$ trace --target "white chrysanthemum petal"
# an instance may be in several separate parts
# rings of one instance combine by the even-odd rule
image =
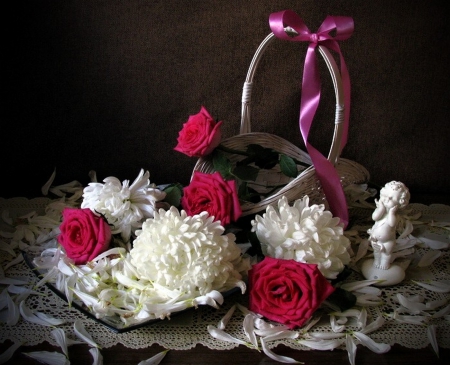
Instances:
[[[376,342],[372,339],[363,333],[361,332],[354,332],[353,335],[359,340],[361,344],[368,348],[372,351],[378,354],[380,354],[385,353],[389,351],[391,347],[389,344],[379,343]]]
[[[351,365],[355,365],[356,364],[355,359],[356,359],[356,355],[357,347],[354,341],[352,336],[349,334],[347,334],[345,344],[346,344],[346,348],[348,355],[349,361]]]
[[[53,330],[52,329],[51,334],[57,343],[61,348],[66,357],[68,358],[68,351],[67,338],[64,330],[60,328],[57,328]]]
[[[42,351],[36,351],[38,352],[34,352],[22,353],[25,355],[39,361],[39,362],[50,365],[69,365],[70,363],[69,361],[64,354],[56,352]]]
[[[439,356],[439,347],[437,342],[436,333],[436,325],[432,324],[427,327],[427,336],[433,349],[437,356],[438,358]]]
[[[225,328],[232,316],[235,311],[236,307],[235,303],[220,320],[217,326],[218,329],[224,330]]]
[[[434,281],[422,282],[411,280],[418,285],[423,287],[426,289],[436,292],[442,293],[446,293],[450,292],[450,284],[445,282]]]
[[[341,338],[336,338],[332,339],[308,340],[302,339],[298,340],[298,343],[313,349],[316,350],[322,350],[322,351],[335,349],[340,346],[345,342],[345,340]]]
[[[8,308],[8,313],[7,317],[6,324],[12,326],[16,324],[19,320],[20,316],[20,312],[18,306],[10,296],[7,292],[6,294],[6,300]]]
[[[249,347],[252,345],[248,343],[232,336],[226,332],[218,328],[208,324],[207,329],[211,336],[219,340],[229,342],[235,343]]]
[[[264,353],[269,357],[277,362],[288,363],[305,364],[302,362],[300,362],[292,358],[280,355],[275,354],[273,351],[271,351],[267,345],[267,341],[263,338],[261,338],[261,345]]]
[[[38,324],[45,326],[53,326],[55,325],[51,322],[54,320],[58,322],[59,324],[59,320],[49,316],[39,316],[32,311],[31,309],[26,306],[25,301],[21,301],[23,302],[20,302],[19,307],[20,313],[24,319],[30,322]]]
[[[166,194],[150,183],[149,178],[149,173],[141,170],[134,182],[130,186],[128,180],[124,180],[122,183],[115,177],[108,177],[103,180],[104,184],[94,182],[89,184],[83,191],[83,201],[80,208],[88,208],[97,213],[102,214],[113,227],[113,234],[121,234],[123,241],[128,242],[132,233],[141,226],[143,219],[152,218],[155,212],[157,202],[163,200]]]
[[[75,320],[74,325],[74,331],[77,336],[84,341],[89,345],[93,347],[96,347],[100,348],[100,346],[96,344],[91,335],[88,333],[80,320]]]
[[[268,206],[262,216],[256,215],[252,223],[252,229],[256,234],[260,242],[263,253],[268,256],[285,259],[293,259],[300,262],[317,264],[319,269],[326,278],[333,279],[343,270],[344,266],[350,263],[350,241],[343,233],[343,227],[339,225],[340,219],[332,216],[331,212],[325,210],[324,205],[316,205],[308,206],[310,199],[306,196],[300,200],[295,201],[290,207],[286,197],[283,196],[278,202],[277,206]]]
[[[138,363],[138,365],[159,365],[160,363],[166,355],[169,350],[165,350],[158,353],[152,357],[146,360],[144,360]]]
[[[103,356],[102,356],[98,347],[92,347],[94,348],[90,348],[89,351],[91,354],[93,358],[93,365],[103,365]]]
[[[2,353],[0,355],[0,364],[3,364],[7,362],[12,357],[15,352],[22,344],[18,342],[15,343]]]

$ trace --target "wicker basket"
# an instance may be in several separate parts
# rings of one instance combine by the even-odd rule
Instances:
[[[287,184],[262,200],[256,203],[241,201],[242,216],[253,214],[263,211],[268,205],[276,203],[284,195],[290,202],[308,195],[311,203],[328,205],[326,198],[322,190],[309,154],[283,138],[269,133],[251,132],[250,109],[253,78],[259,62],[266,48],[275,38],[274,33],[270,33],[263,41],[255,53],[249,68],[243,89],[240,134],[224,140],[220,143],[226,147],[238,150],[245,150],[249,144],[258,144],[264,147],[270,148],[307,164],[309,167],[303,169],[296,178],[289,178],[282,174],[278,165],[271,170],[261,170],[256,181],[257,185],[251,187],[260,192],[269,192],[273,185]],[[328,158],[335,166],[341,179],[343,187],[352,184],[358,184],[367,183],[369,179],[369,173],[363,166],[351,160],[340,158],[341,142],[343,133],[344,101],[341,75],[334,59],[328,49],[319,44],[318,49],[326,64],[331,75],[335,91],[336,103],[335,128]],[[215,171],[211,160],[208,156],[199,159],[194,167],[193,172],[198,171],[211,174]],[[240,160],[243,156],[229,155],[230,160],[234,163]],[[260,187],[266,185],[266,189]]]

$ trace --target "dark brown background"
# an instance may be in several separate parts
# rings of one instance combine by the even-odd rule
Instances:
[[[36,196],[56,166],[57,172],[56,184],[76,179],[87,184],[89,170],[96,170],[99,180],[109,176],[133,180],[141,168],[150,170],[152,181],[158,184],[177,181],[186,184],[196,161],[173,150],[179,130],[190,114],[196,114],[203,104],[213,116],[224,121],[223,132],[226,138],[239,132],[241,90],[250,61],[258,45],[269,32],[268,17],[273,12],[290,8],[298,13],[313,32],[328,14],[354,17],[355,31],[350,40],[340,42],[352,79],[352,104],[349,142],[341,155],[359,162],[368,169],[374,182],[382,185],[391,180],[402,180],[414,194],[448,195],[450,186],[448,157],[450,152],[449,89],[449,25],[442,1],[375,0],[371,1],[294,0],[264,0],[252,1],[224,0],[181,1],[169,0],[88,1],[78,0],[50,1],[11,1],[8,11],[2,11],[4,25],[2,55],[2,87],[6,95],[2,98],[1,187],[0,196]],[[270,47],[261,63],[255,78],[253,129],[277,134],[303,147],[298,127],[300,84],[306,44],[278,41]],[[323,70],[323,96],[312,132],[312,143],[325,153],[328,149],[333,121],[334,96],[329,75]]]

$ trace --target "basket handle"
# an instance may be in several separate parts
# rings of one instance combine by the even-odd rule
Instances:
[[[340,155],[342,138],[344,129],[344,95],[341,74],[335,61],[329,50],[324,45],[318,45],[319,52],[323,58],[331,75],[335,92],[336,101],[335,122],[335,126],[331,145],[328,156],[328,160],[334,164],[336,164]],[[255,53],[249,67],[243,89],[240,134],[251,133],[251,99],[254,75],[261,59],[267,47],[275,38],[275,34],[272,32],[262,41]]]

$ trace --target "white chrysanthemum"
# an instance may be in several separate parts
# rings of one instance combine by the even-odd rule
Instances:
[[[88,208],[95,212],[103,215],[112,226],[112,233],[116,234],[120,233],[124,241],[128,242],[132,233],[142,225],[142,221],[148,218],[152,218],[155,211],[156,202],[165,198],[166,194],[157,188],[155,184],[150,184],[148,171],[144,173],[142,169],[133,183],[129,186],[129,180],[124,180],[122,184],[116,177],[109,177],[103,180],[105,184],[99,183],[89,183],[83,192],[83,201],[80,208]]]
[[[350,242],[343,234],[343,227],[339,223],[339,218],[332,216],[331,212],[325,210],[324,205],[309,205],[309,197],[305,195],[303,199],[296,200],[291,207],[284,196],[278,202],[278,207],[268,206],[264,215],[256,215],[252,223],[252,231],[256,232],[264,254],[271,257],[283,259],[293,259],[299,262],[317,264],[319,269],[325,277],[332,279],[336,277],[350,261],[350,256],[348,249]]]
[[[156,285],[160,285],[170,290],[178,290],[191,296],[204,295],[214,290],[222,291],[243,285],[238,267],[241,263],[241,251],[235,242],[235,237],[232,233],[224,235],[224,229],[222,225],[206,212],[189,217],[183,209],[180,213],[173,205],[168,211],[161,209],[155,213],[154,219],[149,219],[144,222],[141,230],[136,231],[137,237],[134,241],[132,250],[130,251],[131,263],[135,266],[140,278],[151,281]]]

